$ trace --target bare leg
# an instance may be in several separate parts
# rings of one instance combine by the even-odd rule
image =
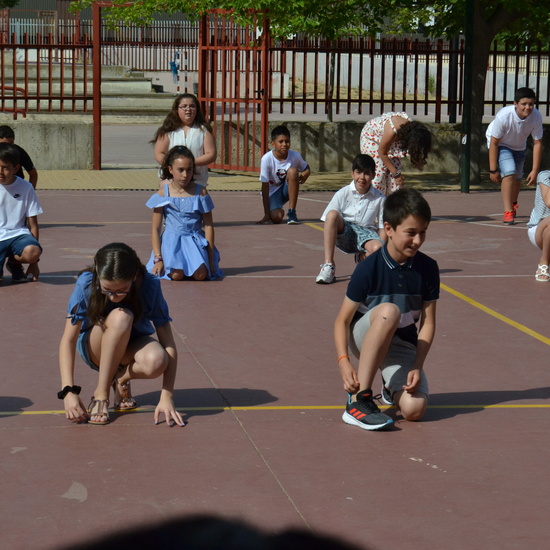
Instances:
[[[418,391],[412,394],[405,391],[401,391],[393,393],[393,399],[396,406],[401,412],[406,421],[419,421],[423,416],[427,408],[428,399],[427,395],[422,392]]]
[[[521,182],[517,180],[515,175],[510,175],[502,178],[501,185],[501,192],[503,203],[504,211],[512,211],[513,207],[513,203],[517,201],[519,193]]]
[[[208,275],[208,270],[205,264],[202,264],[195,272],[192,277],[193,279],[198,281],[202,281],[206,279]]]
[[[271,211],[270,212],[270,217],[273,224],[280,224],[282,221],[284,217],[284,210],[282,209],[276,209]]]
[[[401,318],[401,313],[399,309],[395,304],[389,303],[384,303],[374,307],[370,314],[370,326],[363,341],[360,352],[360,356],[358,370],[358,378],[360,385],[360,391],[371,388],[376,374],[385,356],[387,355],[393,336]]]
[[[295,168],[289,168],[286,175],[286,180],[288,185],[289,203],[289,209],[296,209],[299,191],[299,171]]]
[[[334,265],[334,252],[337,235],[342,233],[344,230],[344,222],[340,214],[335,209],[328,212],[324,225],[324,250],[325,258],[324,263],[330,263]]]
[[[169,362],[169,357],[165,350],[157,340],[150,336],[146,336],[132,342],[128,347],[121,364],[129,364],[117,382],[124,384],[132,379],[150,379],[157,378],[162,375],[168,366]]]
[[[384,245],[383,244],[380,240],[376,239],[371,239],[373,240],[366,241],[363,245],[363,247],[366,253],[365,256],[366,257],[382,247]]]
[[[92,361],[99,366],[99,374],[98,383],[93,396],[97,400],[108,400],[111,386],[114,377],[127,349],[134,317],[129,310],[122,308],[116,308],[107,317],[103,327],[95,326],[90,330],[89,349]],[[92,415],[91,420],[100,420]]]

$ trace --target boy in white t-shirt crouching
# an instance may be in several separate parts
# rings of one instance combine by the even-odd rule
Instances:
[[[290,133],[287,127],[281,125],[273,129],[271,133],[271,144],[273,149],[264,155],[261,160],[260,177],[262,184],[262,200],[264,212],[263,218],[256,223],[261,224],[280,224],[284,217],[284,206],[288,201],[287,224],[300,224],[297,217],[296,210],[300,185],[306,181],[310,174],[309,166],[299,153],[290,149]]]

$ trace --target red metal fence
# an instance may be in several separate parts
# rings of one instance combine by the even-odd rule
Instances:
[[[364,115],[392,109],[407,110],[416,115],[429,116],[437,122],[453,119],[461,110],[464,55],[463,43],[458,41],[392,38],[372,39],[364,37],[354,37],[333,41],[296,35],[293,39],[269,43],[268,74],[268,92],[269,112],[294,115],[324,114],[328,117]],[[101,27],[101,49],[102,65],[122,65],[133,70],[156,72],[170,71],[170,62],[179,57],[184,58],[190,91],[198,79],[198,60],[199,22],[173,21],[155,21],[146,28],[123,24],[115,29]],[[489,59],[486,92],[486,105],[492,115],[503,105],[513,102],[513,92],[518,86],[529,86],[537,91],[539,108],[547,117],[550,113],[550,100],[548,44],[531,44],[527,50],[516,43],[495,43]],[[76,18],[60,19],[50,14],[47,21],[0,18],[0,46],[4,49],[22,44],[49,45],[56,51],[58,45],[88,47],[92,33],[91,21]],[[46,59],[59,56],[59,50],[48,54],[43,47],[40,54]],[[52,33],[46,34],[31,31],[44,28],[47,22]],[[205,31],[210,34],[215,31],[212,25]]]
[[[78,44],[53,44],[53,37],[35,35],[32,43],[24,37],[22,42],[15,44],[11,41],[7,44],[0,41],[0,111],[13,113],[15,119],[19,113],[25,117],[28,112],[89,112],[92,99],[92,45],[84,41]]]

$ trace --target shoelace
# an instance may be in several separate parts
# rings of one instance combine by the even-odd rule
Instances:
[[[377,395],[373,395],[371,399],[358,401],[356,402],[356,406],[361,409],[368,411],[370,413],[379,413],[380,409],[374,401],[378,399],[379,403],[382,397],[380,393]]]

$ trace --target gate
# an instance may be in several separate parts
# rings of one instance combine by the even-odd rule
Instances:
[[[253,23],[245,27],[235,24],[229,11],[213,10],[202,18],[199,33],[199,100],[212,126],[218,149],[217,161],[210,167],[219,169],[258,172],[261,156],[267,151],[268,111],[268,74],[269,22],[263,13],[255,13]],[[259,26],[264,29],[261,34],[258,30]],[[262,25],[256,24],[262,18]]]

